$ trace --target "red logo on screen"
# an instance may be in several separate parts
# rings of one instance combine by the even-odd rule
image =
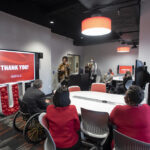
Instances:
[[[132,68],[132,67],[133,66],[119,66],[119,74],[124,74],[128,71],[130,71],[132,75],[132,71],[133,71]]]
[[[34,54],[32,53],[25,53],[19,52],[5,51],[1,50],[0,53],[0,84],[23,81],[34,80]]]

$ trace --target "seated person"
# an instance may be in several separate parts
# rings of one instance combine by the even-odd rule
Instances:
[[[112,69],[108,69],[110,70],[104,75],[103,82],[107,84],[107,83],[111,83],[113,79],[114,73],[113,74]]]
[[[61,88],[57,90],[54,95],[53,100],[54,105],[49,105],[47,108],[47,112],[45,116],[47,118],[49,125],[49,130],[53,138],[57,148],[57,150],[78,150],[80,146],[80,142],[78,132],[80,129],[80,123],[76,108],[74,105],[70,105],[69,93],[65,88],[65,90]]]
[[[28,88],[25,93],[23,97],[23,101],[27,104],[28,112],[31,114],[39,113],[44,111],[45,109],[46,111],[46,108],[49,102],[50,101],[45,98],[45,94],[41,91],[42,85],[42,81],[38,79],[34,81],[33,86],[33,87]]]
[[[132,76],[130,71],[127,71],[124,76],[123,79],[123,83],[122,83],[118,85],[117,85],[116,89],[116,93],[120,94],[125,93],[126,89],[127,90],[125,86],[127,82],[127,81],[132,80]]]
[[[116,129],[120,132],[128,136],[141,141],[145,142],[150,143],[150,121],[149,117],[150,111],[150,106],[146,104],[139,104],[143,101],[144,97],[144,93],[141,88],[135,85],[133,85],[127,90],[124,100],[125,98],[126,105],[119,105],[115,107],[112,111],[110,115],[110,119],[112,123],[112,124],[116,125]]]
[[[110,90],[112,86],[112,82],[114,74],[112,71],[112,69],[108,69],[110,70],[104,75],[103,82],[106,84],[107,92],[110,92]]]
[[[132,76],[130,71],[128,71],[124,74],[126,75],[123,77],[123,85],[126,90],[127,90],[125,86],[128,80],[132,80]]]

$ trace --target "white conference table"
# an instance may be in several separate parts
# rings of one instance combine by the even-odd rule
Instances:
[[[121,81],[119,82],[123,81],[123,77],[125,77],[121,75],[119,76],[114,76],[113,79],[115,81]],[[135,77],[133,75],[132,78],[133,82],[135,79]]]
[[[81,115],[81,108],[85,108],[86,109],[95,111],[108,112],[110,114],[113,109],[116,105],[125,105],[124,99],[124,95],[114,94],[98,92],[88,91],[80,91],[76,92],[70,92],[70,94],[71,104],[76,106],[79,115],[80,113]],[[146,103],[146,100],[145,100],[141,103]]]

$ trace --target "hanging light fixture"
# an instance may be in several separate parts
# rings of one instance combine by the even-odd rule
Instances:
[[[119,47],[117,48],[117,52],[121,53],[125,53],[130,52],[130,47],[126,46],[127,47]]]
[[[98,16],[94,16],[96,17],[87,18],[82,21],[81,30],[82,30],[82,34],[90,36],[96,36],[103,35],[107,34],[111,32],[111,19],[106,17]]]

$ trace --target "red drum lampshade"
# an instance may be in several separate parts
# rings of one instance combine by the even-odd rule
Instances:
[[[106,17],[98,16],[95,17],[87,18],[82,21],[82,26],[81,24],[82,30],[82,34],[92,36],[96,36],[103,35],[107,34],[111,32],[111,19]]]
[[[117,52],[121,53],[125,53],[130,52],[130,47],[118,47],[117,50]]]

